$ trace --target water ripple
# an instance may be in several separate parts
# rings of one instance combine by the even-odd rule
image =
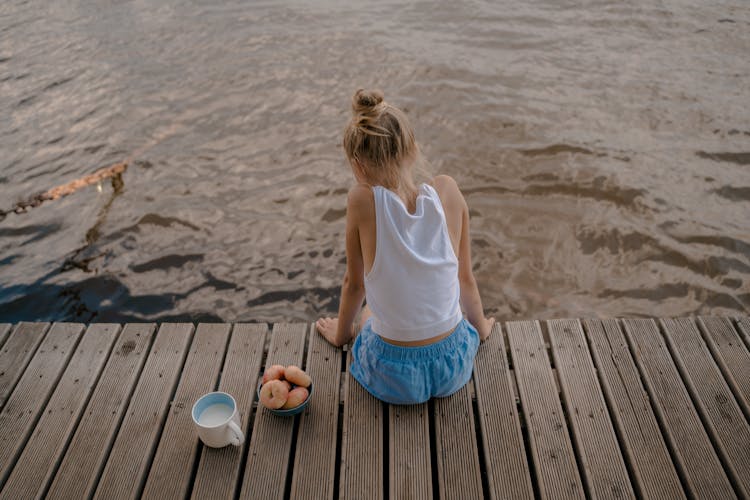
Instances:
[[[501,319],[576,316],[747,314],[750,309],[749,133],[745,103],[749,102],[750,17],[743,0],[635,2],[451,2],[437,8],[426,2],[262,2],[178,0],[103,3],[95,8],[78,0],[61,3],[33,0],[0,3],[0,93],[4,111],[0,136],[0,209],[124,160],[131,162],[120,183],[103,182],[0,220],[0,320],[153,321],[157,320],[248,321],[312,320],[319,314],[335,314],[345,260],[344,242],[346,193],[353,180],[340,143],[355,87],[382,87],[389,101],[405,109],[433,172],[455,176],[469,203],[475,268],[486,309]]]

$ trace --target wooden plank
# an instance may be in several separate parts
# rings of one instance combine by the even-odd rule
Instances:
[[[729,319],[721,317],[699,317],[698,322],[704,339],[715,359],[747,420],[750,421],[750,352],[746,347]]]
[[[479,348],[475,361],[474,377],[479,421],[489,488],[488,494],[490,498],[511,499],[533,498],[533,491],[517,407],[513,384],[507,358],[504,334],[499,323],[496,323],[490,336]]]
[[[629,344],[650,397],[665,438],[672,452],[672,457],[687,493],[698,498],[735,498],[735,495],[685,388],[655,322],[650,319],[625,319],[623,322]]]
[[[248,442],[253,413],[253,404],[258,377],[260,370],[268,328],[266,324],[235,324],[233,330],[228,351],[222,372],[219,390],[231,394],[234,398],[241,413],[242,428]],[[234,499],[236,490],[239,484],[243,450],[247,448],[247,444],[242,447],[229,446],[219,449],[202,447],[200,460],[192,493],[193,499]]]
[[[43,497],[89,397],[96,383],[120,329],[118,324],[97,324],[89,327],[83,336],[47,405],[36,427],[19,458],[0,495],[4,499],[33,498]]]
[[[282,498],[285,494],[284,488],[289,466],[289,461],[296,418],[282,417],[271,414],[266,408],[259,404],[256,413],[240,497],[244,499],[271,498]],[[307,324],[274,324],[265,367],[275,364],[288,365],[293,364],[301,366],[303,358],[305,338],[307,331]]]
[[[513,362],[522,406],[528,429],[529,443],[541,498],[584,498],[584,493],[562,408],[546,351],[541,329],[538,321],[519,321],[506,324]]]
[[[155,324],[127,324],[120,335],[99,380],[47,494],[48,499],[91,498],[114,441],[154,337]]]
[[[3,346],[0,356],[0,411],[2,409],[48,330],[50,323],[29,323],[23,322],[18,324]]]
[[[161,325],[115,441],[95,493],[95,498],[138,498],[142,490],[169,407],[169,403],[176,387],[187,353],[194,329],[192,324],[176,323]]]
[[[738,330],[745,343],[746,347],[750,350],[750,318],[746,317],[740,317],[736,319],[737,323]]]
[[[706,429],[739,497],[750,498],[750,428],[743,415],[709,350],[702,340],[701,335],[694,321],[688,318],[660,320],[667,344]]]
[[[561,391],[568,415],[573,437],[575,441],[585,487],[592,498],[634,498],[635,496],[606,405],[594,369],[580,321],[576,319],[547,321],[551,347],[554,361],[560,381]]]
[[[590,341],[592,358],[599,372],[601,384],[625,458],[629,465],[630,477],[639,497],[648,499],[685,498],[678,475],[673,465],[668,451],[649,401],[649,397],[641,382],[637,369],[617,320],[584,320],[584,326]]]
[[[84,328],[81,324],[55,323],[39,347],[0,414],[0,488],[2,488],[8,477],[29,436],[36,424],[73,352]]]
[[[142,498],[148,499],[169,498],[185,498],[188,494],[194,465],[198,452],[199,439],[191,415],[192,406],[202,395],[215,390],[226,350],[231,328],[231,324],[207,324],[203,323],[198,325],[176,392],[170,404],[171,408],[167,417],[143,493]]]
[[[344,416],[342,436],[342,452],[339,491],[339,498],[343,500],[363,498],[380,499],[384,498],[383,434],[384,408],[385,404],[368,393],[351,375],[347,369],[344,408]],[[351,351],[348,351],[347,366],[351,366]]]
[[[433,499],[432,483],[429,411],[427,402],[416,405],[388,405],[389,413],[389,430],[388,434],[389,442],[389,481],[389,499]]]
[[[4,323],[0,323],[0,348],[2,347],[5,341],[9,335],[11,330],[12,325],[10,324]]]
[[[339,414],[339,388],[341,376],[342,350],[331,345],[318,333],[314,325],[311,325],[307,360],[305,369],[313,381],[314,387],[313,398],[300,416],[291,489],[291,498],[333,498],[336,467],[336,451]]]
[[[469,386],[468,384],[449,397],[434,399],[435,453],[437,458],[438,488],[439,498],[444,499],[483,498],[483,492],[479,460],[478,446],[476,441],[475,424]]]

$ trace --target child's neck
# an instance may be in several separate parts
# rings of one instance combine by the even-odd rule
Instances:
[[[418,195],[419,189],[411,175],[408,172],[405,176],[383,176],[382,178],[370,179],[361,179],[372,186],[379,185],[397,194],[411,214],[416,210],[416,200]]]
[[[413,181],[402,182],[394,186],[384,185],[383,187],[392,191],[397,194],[407,208],[409,213],[414,213],[416,210],[416,201],[418,194],[418,189]]]

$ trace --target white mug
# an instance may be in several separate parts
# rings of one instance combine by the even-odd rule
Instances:
[[[192,409],[192,419],[197,428],[199,437],[206,446],[218,448],[231,444],[237,446],[243,445],[245,437],[240,427],[241,423],[240,417],[235,400],[231,395],[223,392],[212,392],[204,395],[195,402]]]

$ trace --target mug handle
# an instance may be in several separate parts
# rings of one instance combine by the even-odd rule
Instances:
[[[235,446],[239,446],[243,444],[245,439],[244,434],[240,428],[235,422],[230,420],[228,423],[228,426],[231,431],[233,435],[232,437],[231,444]]]

